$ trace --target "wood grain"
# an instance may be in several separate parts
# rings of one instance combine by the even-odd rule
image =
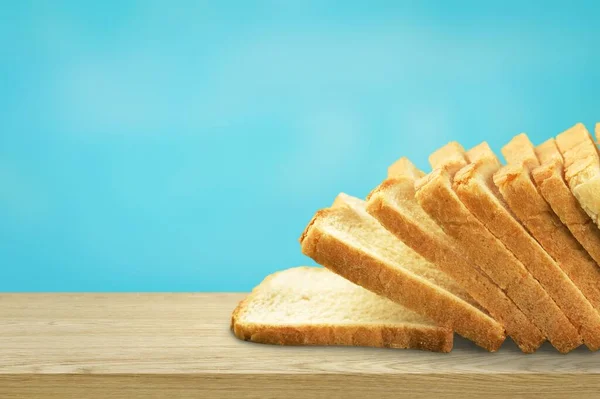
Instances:
[[[453,352],[445,354],[403,350],[329,347],[282,347],[240,342],[229,331],[229,315],[243,294],[0,294],[0,398],[281,398],[359,398],[375,395],[379,398],[424,397],[450,398],[503,397],[514,395],[521,397],[597,397],[600,390],[600,353],[591,353],[584,346],[567,355],[561,355],[547,344],[533,355],[522,354],[512,342],[507,342],[499,352],[490,354],[457,337]]]

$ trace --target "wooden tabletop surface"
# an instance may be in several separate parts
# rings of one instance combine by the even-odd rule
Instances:
[[[0,294],[0,398],[281,398],[360,398],[373,396],[379,398],[419,397],[456,398],[517,396],[522,397],[600,397],[600,353],[591,353],[583,346],[567,355],[561,355],[546,344],[534,355],[521,354],[512,342],[507,341],[498,353],[488,353],[457,337],[454,350],[449,355],[408,350],[329,347],[283,347],[254,344],[237,340],[229,330],[230,313],[244,294]]]

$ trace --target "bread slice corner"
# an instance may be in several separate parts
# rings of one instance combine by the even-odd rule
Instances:
[[[563,162],[563,158],[557,146],[556,141],[553,137],[544,142],[534,148],[534,152],[538,159],[540,164],[544,164],[550,162],[559,162],[561,165]]]
[[[460,143],[453,141],[438,149],[429,156],[429,162],[433,170],[438,169],[444,169],[452,176],[460,169],[466,165],[465,152],[464,148]]]
[[[531,169],[539,165],[539,161],[534,151],[534,147],[528,136],[524,132],[512,138],[501,150],[502,153],[505,159],[508,164],[520,164],[522,163],[527,167]]]
[[[575,161],[577,160],[576,155],[594,155],[595,151],[587,144],[595,144],[591,135],[583,123],[578,123],[558,134],[555,139],[558,147],[565,160],[565,164],[567,167]],[[581,154],[574,153],[568,154],[568,153],[577,149],[577,152],[583,151],[585,153]],[[577,147],[581,147],[578,150]]]
[[[407,157],[402,157],[392,164],[388,169],[388,177],[399,177],[403,176],[415,179],[422,177],[425,173],[417,168]]]
[[[501,165],[500,161],[487,142],[484,141],[465,152],[468,163],[474,163],[481,160],[486,160],[495,164],[499,166]]]

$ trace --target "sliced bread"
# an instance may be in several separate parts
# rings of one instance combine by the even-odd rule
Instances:
[[[453,330],[440,327],[428,319],[402,306],[352,283],[326,269],[314,267],[297,267],[275,273],[267,277],[234,310],[231,320],[231,329],[239,339],[261,343],[284,345],[343,345],[417,349],[442,352],[450,352],[453,344]]]
[[[464,149],[460,143],[453,141],[438,149],[429,156],[429,162],[433,169],[443,168],[452,176],[465,165]]]
[[[423,177],[425,173],[416,167],[407,157],[402,157],[394,162],[388,169],[388,178],[406,178],[414,180]]]
[[[470,339],[480,346],[490,351],[496,351],[505,339],[503,327],[488,315],[469,302],[470,297],[458,284],[391,234],[366,212],[363,202],[361,209],[354,206],[339,206],[340,200],[335,206],[318,211],[306,228],[300,239],[303,253],[343,277],[375,293],[386,297],[414,311],[431,319],[439,325],[451,328],[464,337]]]
[[[453,169],[449,171],[444,168],[443,159],[432,162],[433,172],[416,182],[416,198],[425,211],[443,228],[446,233],[456,239],[467,256],[484,270],[488,275],[544,334],[558,351],[565,353],[582,344],[576,330],[548,294],[509,249],[480,222],[461,201],[452,187],[452,171],[456,169],[455,155],[453,159]],[[463,167],[467,165],[464,159],[464,150],[457,149],[458,154],[463,151]]]
[[[573,332],[572,339],[577,343],[582,337],[584,342],[591,350],[598,350],[600,346],[600,316],[577,287],[554,260],[529,233],[507,208],[505,203],[493,182],[493,175],[502,167],[500,162],[487,143],[484,142],[467,152],[467,158],[471,163],[459,171],[454,177],[454,190],[465,205],[488,229],[496,237],[507,247],[541,285],[569,320],[564,319],[562,328]],[[578,334],[573,331],[573,325],[577,328]]]
[[[497,320],[505,327],[506,331],[523,352],[532,353],[544,342],[544,336],[494,282],[474,264],[468,261],[462,254],[462,250],[451,237],[447,236],[442,230],[420,206],[416,200],[414,186],[416,179],[424,176],[424,172],[420,171],[406,158],[401,158],[388,169],[388,178],[369,195],[367,203],[367,211],[378,219],[384,227],[427,260],[433,263],[464,287],[471,296]]]
[[[534,148],[534,152],[538,159],[539,164],[543,164],[556,161],[563,165],[563,158],[556,144],[556,140],[553,138],[551,138]],[[526,145],[530,145],[527,142]]]
[[[591,136],[583,124],[579,123],[556,137],[557,144],[564,158],[565,168],[565,177],[571,190],[584,210],[599,227],[600,225],[600,158],[598,154],[598,150]],[[597,124],[596,128],[597,132],[600,128]]]
[[[600,264],[600,229],[583,209],[569,188],[564,178],[564,171],[563,159],[553,137],[535,148],[535,152],[541,164],[531,171],[534,180],[539,191],[555,213],[597,264]]]
[[[555,259],[563,270],[577,286],[595,309],[600,310],[600,269],[594,261],[553,211],[537,189],[531,178],[528,167],[522,164],[509,164],[498,171],[494,176],[494,181],[507,203],[521,222],[543,247],[549,255]],[[519,151],[519,146],[512,146],[510,150],[504,150],[506,159],[511,159],[510,152]],[[529,143],[522,153],[531,153],[530,149],[533,145]],[[535,163],[536,158],[531,157],[531,164]]]
[[[501,150],[502,153],[505,159],[508,164],[524,164],[527,168],[532,169],[540,164],[539,163],[535,154],[534,149],[528,137],[524,132],[513,137]]]

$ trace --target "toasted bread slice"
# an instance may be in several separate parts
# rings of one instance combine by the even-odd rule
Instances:
[[[429,319],[383,297],[377,295],[348,281],[324,268],[310,267],[297,267],[275,273],[267,277],[234,310],[231,321],[231,328],[239,339],[261,343],[284,345],[343,345],[417,349],[449,353],[453,344],[453,331],[448,328],[439,327]]]
[[[539,330],[489,277],[476,266],[468,261],[462,254],[462,250],[451,237],[447,236],[441,229],[420,206],[416,200],[414,187],[415,179],[424,176],[423,172],[419,170],[406,158],[402,158],[389,168],[389,177],[368,196],[367,211],[377,218],[382,225],[402,241],[426,259],[437,266],[465,288],[470,295],[498,321],[505,327],[506,331],[523,352],[529,353],[533,352],[544,342],[544,336]]]
[[[571,190],[581,206],[597,225],[600,226],[600,158],[598,154],[598,150],[591,136],[583,124],[579,123],[557,136],[556,141],[564,159],[565,169],[565,177]],[[596,129],[598,136],[600,127],[597,124]]]
[[[563,322],[563,328],[572,330],[572,325],[577,328],[578,334],[573,334],[574,342],[578,342],[583,338],[584,343],[592,350],[598,350],[600,346],[600,316],[577,287],[554,260],[529,233],[507,208],[493,181],[493,175],[500,169],[501,164],[487,144],[483,142],[467,153],[468,160],[472,162],[457,173],[454,179],[454,189],[463,203],[488,229],[496,237],[510,250],[540,284],[567,317]]]
[[[555,213],[597,264],[600,264],[600,229],[583,209],[569,188],[564,178],[564,171],[563,159],[553,137],[535,148],[535,152],[541,165],[530,171],[539,191]]]
[[[494,182],[501,192],[503,197],[517,217],[550,256],[554,258],[562,269],[577,286],[596,310],[600,309],[600,269],[587,252],[579,243],[564,224],[560,220],[539,192],[532,180],[528,168],[523,164],[509,164],[497,172],[494,176]],[[517,151],[518,147],[514,147],[513,151]],[[532,157],[530,164],[535,162]],[[527,145],[533,147],[532,143]]]
[[[496,351],[501,345],[505,338],[503,327],[488,315],[469,302],[470,297],[449,277],[404,244],[380,225],[378,221],[367,213],[364,208],[358,209],[354,206],[336,206],[318,211],[308,225],[300,239],[303,253],[343,277],[375,293],[386,297],[414,311],[431,319],[439,325],[451,328],[464,337],[470,339],[480,346],[490,351]]]
[[[518,259],[466,208],[452,188],[452,174],[439,163],[431,166],[439,168],[416,182],[416,198],[425,211],[443,228],[446,233],[456,239],[467,256],[481,268],[533,322],[559,351],[565,353],[582,344],[576,331],[564,314]],[[467,161],[463,159],[463,168]]]

